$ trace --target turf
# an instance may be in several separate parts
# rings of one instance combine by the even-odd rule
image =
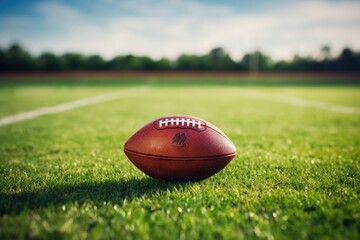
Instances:
[[[252,92],[274,96],[287,96],[360,108],[360,89],[359,85],[349,86],[251,86],[211,84],[164,84],[154,79],[133,84],[84,84],[76,85],[59,80],[59,84],[48,84],[44,81],[24,84],[0,82],[0,117],[113,91],[125,92],[141,85],[147,85],[146,91],[123,98],[12,124],[0,127],[0,239],[89,239],[105,238],[128,239],[250,239],[254,238],[279,239],[360,239],[360,115],[339,113],[307,107],[294,106],[286,103],[251,97]],[[197,116],[215,124],[231,138],[237,147],[237,156],[223,171],[208,179],[197,182],[165,182],[152,179],[135,168],[123,153],[123,143],[142,125],[160,116],[179,113]]]

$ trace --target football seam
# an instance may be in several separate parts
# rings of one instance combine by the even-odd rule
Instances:
[[[134,151],[126,149],[124,149],[125,153],[128,153],[149,158],[152,158],[162,160],[167,160],[186,161],[204,161],[220,159],[230,157],[234,157],[236,154],[236,152],[231,153],[227,154],[217,155],[210,156],[192,157],[174,157],[157,155],[151,154],[147,154]]]

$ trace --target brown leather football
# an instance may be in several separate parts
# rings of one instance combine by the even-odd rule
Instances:
[[[206,121],[192,116],[180,115],[174,115],[157,119],[149,123],[135,133],[125,144],[124,149],[125,153],[135,166],[145,173],[154,178],[173,181],[200,180],[210,177],[225,167],[236,155],[236,148],[229,138],[223,132],[213,125]]]

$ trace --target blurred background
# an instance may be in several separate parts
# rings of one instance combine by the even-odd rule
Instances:
[[[51,70],[191,70],[253,71],[360,71],[360,2],[356,0],[313,0],[295,1],[291,0],[255,1],[227,0],[223,1],[203,0],[110,0],[96,1],[74,0],[0,0],[0,71]]]

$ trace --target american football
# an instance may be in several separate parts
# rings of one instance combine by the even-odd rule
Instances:
[[[125,144],[124,149],[125,153],[135,166],[148,175],[154,178],[171,181],[182,181],[201,180],[209,177],[215,174],[224,168],[236,155],[236,148],[230,139],[219,129],[207,121],[192,116],[180,115],[174,115],[157,119],[147,124],[133,135]]]

